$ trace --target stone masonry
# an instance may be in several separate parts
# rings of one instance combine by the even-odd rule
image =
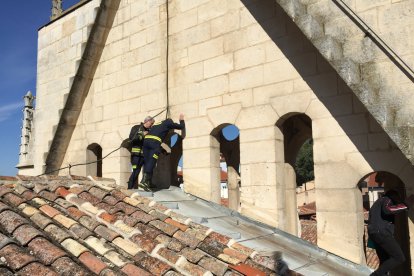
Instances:
[[[239,213],[297,235],[295,187],[295,174],[285,158],[285,144],[288,140],[281,127],[287,119],[300,114],[311,119],[310,137],[314,140],[315,179],[318,226],[318,246],[356,263],[364,263],[362,197],[357,185],[366,175],[374,171],[386,171],[397,175],[405,184],[406,196],[413,194],[412,137],[414,85],[364,33],[330,0],[168,0],[122,0],[118,1],[91,0],[39,30],[37,102],[35,120],[34,168],[20,173],[37,175],[51,169],[88,161],[87,147],[95,143],[101,146],[104,155],[118,148],[128,136],[131,126],[141,121],[148,114],[153,115],[165,109],[168,101],[171,118],[177,121],[180,111],[186,115],[187,133],[183,143],[184,175],[185,191],[209,201],[220,202],[219,142],[211,133],[216,129],[232,123],[240,129],[240,155],[241,179]],[[413,67],[414,40],[410,33],[414,25],[412,0],[398,1],[346,0],[347,4]],[[130,172],[128,151],[123,147],[103,161],[103,177],[116,178],[118,185],[125,185]],[[72,174],[87,175],[85,166],[71,169]],[[414,234],[412,219],[408,220],[411,241]],[[408,217],[414,217],[412,208]],[[414,241],[409,246],[414,251]]]

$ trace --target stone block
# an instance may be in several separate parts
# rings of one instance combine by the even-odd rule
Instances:
[[[170,76],[171,84],[173,86],[181,86],[185,84],[194,83],[198,82],[203,79],[203,62],[197,62],[199,63],[190,64],[190,65],[179,68],[173,71]]]
[[[266,104],[269,103],[270,99],[277,96],[286,95],[290,94],[293,90],[293,82],[291,81],[284,81],[286,82],[282,82],[264,86],[257,87],[253,89],[253,99],[254,99],[253,103],[256,105]]]
[[[197,9],[193,9],[188,11],[181,13],[180,14],[170,19],[170,33],[173,34],[178,33],[184,30],[194,26],[197,25],[198,21],[198,13]]]
[[[211,136],[209,135],[204,135],[206,136],[192,137],[186,137],[184,141],[183,142],[184,145],[182,146],[186,149],[194,149],[206,147],[210,147],[211,141]]]
[[[269,100],[273,108],[280,117],[287,114],[294,112],[304,113],[308,107],[313,96],[312,92],[309,91],[305,92],[301,92],[289,95],[274,97]]]
[[[247,130],[241,129],[240,132],[240,143],[256,142],[257,141],[265,140],[284,139],[279,130],[280,136],[277,135],[278,131],[276,130],[276,126],[269,126],[267,127],[263,127],[251,129],[245,129]]]
[[[136,49],[141,47],[145,45],[147,42],[147,33],[145,30],[136,33],[130,36],[130,50]]]
[[[185,167],[193,169],[194,168],[203,168],[211,166],[214,167],[218,167],[220,162],[219,159],[220,157],[218,148],[213,148],[207,147],[209,148],[185,149],[184,155],[186,164]]]
[[[205,22],[223,15],[226,14],[229,10],[240,7],[240,3],[236,3],[240,1],[236,1],[230,0],[224,2],[219,0],[210,0],[198,8],[199,13],[198,14],[198,22]]]
[[[241,105],[237,103],[230,105],[226,105],[214,108],[207,110],[207,113],[208,117],[215,127],[225,123],[230,124],[235,124],[237,118],[239,114],[241,109]]]
[[[346,212],[353,213],[362,212],[362,195],[360,190],[355,186],[354,188],[342,189],[343,188],[327,189],[321,189],[316,186],[316,194],[317,212]]]
[[[184,167],[185,174],[184,175],[184,188],[185,192],[195,195],[202,198],[216,203],[220,202],[220,167],[210,167],[193,169]]]
[[[234,92],[223,94],[222,99],[223,97],[223,105],[227,105],[235,103],[241,103],[243,107],[247,107],[252,106],[253,102],[253,93],[252,89],[247,89],[238,92]]]
[[[224,54],[224,50],[223,37],[217,37],[219,38],[209,40],[205,42],[189,47],[188,52],[189,64],[193,63],[211,58]]]
[[[205,23],[199,24],[175,34],[171,35],[170,39],[175,42],[172,45],[173,49],[184,49],[188,47],[208,40],[211,36],[211,31],[210,24],[211,23],[207,22]]]
[[[182,12],[184,12],[188,10],[192,9],[210,1],[211,0],[180,0],[177,5],[179,10]]]
[[[248,47],[249,45],[248,37],[245,34],[245,30],[238,30],[224,35],[223,37],[224,41],[224,52],[227,53],[231,53],[237,50]]]
[[[279,82],[296,79],[300,77],[300,75],[296,70],[295,68],[288,59],[281,59],[264,65],[264,75],[263,80],[264,78],[264,83],[267,84]]]
[[[240,143],[240,156],[244,156],[241,162],[244,164],[254,163],[277,162],[283,162],[283,156],[276,155],[276,142],[273,140],[260,140],[262,141],[257,141],[245,143]]]
[[[235,68],[236,70],[244,68],[250,67],[264,63],[266,59],[266,48],[265,44],[260,44],[251,47],[245,48],[235,52],[234,54],[235,58]]]
[[[240,20],[239,11],[237,10],[233,10],[226,13],[226,14],[211,21],[211,33],[212,37],[215,37],[235,30],[239,29],[240,24]]]
[[[207,114],[207,110],[211,108],[217,107],[222,105],[222,97],[220,96],[216,97],[214,97],[201,100],[198,102],[199,106],[198,111],[199,109],[199,115],[205,115]]]
[[[142,64],[141,76],[143,78],[150,77],[160,73],[165,69],[165,61],[164,61],[160,58],[156,58]]]
[[[258,66],[249,68],[237,71],[230,73],[229,77],[229,81],[230,91],[236,91],[255,87],[259,86],[263,84],[263,67],[264,66],[260,65]]]
[[[248,43],[249,46],[254,45],[271,40],[269,36],[260,24],[253,24],[245,29],[244,34],[246,36]]]
[[[262,105],[258,106],[244,108],[242,109],[236,121],[236,125],[241,129],[255,128],[262,127],[271,126],[275,125],[276,121],[279,117],[270,105]]]
[[[195,137],[207,135],[211,135],[210,134],[214,127],[208,119],[207,117],[194,117],[196,118],[192,118],[186,119],[186,128],[191,130],[192,131],[187,133],[187,137]]]
[[[356,263],[362,263],[365,258],[362,249],[363,213],[351,213],[347,211],[343,212],[318,212],[318,224],[324,227],[318,227],[318,246],[326,250],[344,258],[352,261]],[[349,227],[349,225],[353,225],[355,227]]]
[[[228,91],[229,84],[228,77],[229,76],[223,75],[215,77],[196,83],[191,84],[189,87],[189,95],[188,97],[190,101],[198,100],[207,98],[221,95]]]
[[[355,170],[352,166],[345,162],[337,162],[317,163],[315,162],[314,170],[315,172],[315,186],[322,189],[325,189],[341,187],[345,189],[348,188],[354,188],[359,182],[364,175],[361,174]],[[337,176],[341,176],[340,178]]]
[[[233,55],[231,54],[226,54],[228,55],[218,56],[218,57],[207,60],[204,63],[204,78],[208,78],[220,75],[230,73],[233,69]]]
[[[317,162],[336,162],[345,161],[346,154],[359,151],[357,147],[349,137],[344,135],[342,136],[336,136],[323,138],[319,138],[314,140],[314,160]],[[362,146],[366,147],[366,136],[361,138],[365,140],[358,142],[363,143]]]

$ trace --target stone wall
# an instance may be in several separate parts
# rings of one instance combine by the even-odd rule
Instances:
[[[294,185],[295,177],[285,159],[284,144],[286,138],[278,125],[294,114],[306,114],[312,121],[312,136],[314,143],[315,178],[318,226],[318,246],[357,263],[364,263],[362,198],[356,184],[372,171],[385,170],[399,176],[406,185],[408,196],[414,192],[410,182],[414,175],[413,167],[353,92],[283,10],[272,0],[259,1],[253,0],[169,0],[169,31],[167,36],[167,7],[165,1],[122,0],[74,132],[62,165],[87,161],[87,146],[96,143],[103,148],[103,156],[119,147],[128,136],[130,127],[139,122],[148,114],[153,115],[164,109],[167,102],[167,77],[171,117],[177,121],[180,111],[186,114],[187,136],[183,141],[184,175],[185,191],[210,201],[219,202],[220,192],[219,143],[211,134],[213,130],[225,124],[235,124],[240,130],[241,190],[239,211],[244,215],[292,233],[297,234],[295,210],[296,202]],[[39,60],[37,125],[36,140],[38,144],[36,166],[44,162],[42,153],[47,151],[47,142],[54,136],[52,127],[59,118],[59,113],[69,86],[70,76],[76,69],[76,61],[81,55],[82,43],[76,44],[73,58],[45,59],[58,54],[60,42],[42,41],[69,24],[92,13],[100,1],[93,1],[41,30],[39,34]],[[128,152],[122,148],[103,161],[103,177],[114,177],[120,185],[125,185],[130,172]],[[380,6],[372,6],[373,12],[403,4],[385,2]],[[86,175],[86,167],[76,167],[71,170],[72,174]],[[67,36],[75,38],[78,29],[74,28]],[[414,230],[410,219],[410,234]]]
[[[56,129],[55,127],[59,121],[60,116],[65,104],[73,80],[80,62],[85,45],[96,16],[96,10],[99,6],[100,0],[95,0],[86,4],[80,9],[74,11],[61,18],[57,21],[43,27],[39,30],[38,37],[38,49],[36,103],[36,108],[34,120],[35,128],[35,132],[34,159],[35,167],[32,173],[37,174],[43,173],[47,154]]]

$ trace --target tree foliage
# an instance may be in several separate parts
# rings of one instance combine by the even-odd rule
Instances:
[[[309,138],[302,146],[299,151],[297,156],[295,166],[296,176],[296,181],[298,186],[309,181],[314,180],[314,174],[313,151],[313,140]]]

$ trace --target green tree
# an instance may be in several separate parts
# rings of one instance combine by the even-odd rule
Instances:
[[[296,181],[298,186],[309,181],[314,180],[314,174],[313,151],[313,141],[314,140],[310,139],[303,144],[298,153],[295,164],[296,177]]]

